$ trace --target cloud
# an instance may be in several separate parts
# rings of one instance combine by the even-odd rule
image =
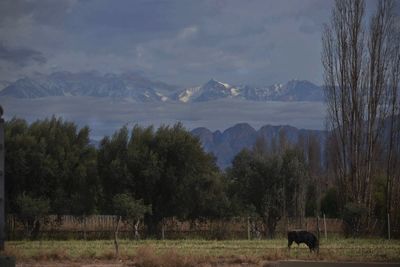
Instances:
[[[43,64],[47,61],[43,54],[41,52],[27,48],[16,48],[8,47],[0,42],[0,60],[10,63],[21,68],[32,64]]]
[[[3,25],[7,23],[12,22],[29,17],[37,23],[45,25],[48,24],[54,25],[62,23],[63,18],[71,11],[73,6],[79,1],[75,0],[56,0],[58,1],[48,0],[33,1],[31,0],[0,0],[0,25]]]
[[[179,33],[178,38],[184,40],[192,37],[195,36],[198,31],[198,28],[195,26],[190,26],[185,28]]]
[[[187,86],[197,85],[212,77],[232,83],[249,83],[262,85],[285,81],[297,77],[319,83],[322,78],[320,71],[320,25],[328,19],[332,1],[309,0],[254,0],[250,1],[234,0],[206,0],[202,1],[190,0],[119,0],[111,5],[109,0],[43,0],[39,1],[23,0],[1,0],[0,5],[0,36],[11,47],[16,47],[21,44],[35,51],[40,51],[46,56],[47,64],[35,64],[36,71],[49,72],[55,69],[74,71],[94,69],[104,72],[117,72],[121,70],[143,70],[149,76],[171,83]],[[14,75],[27,75],[27,68],[24,68]]]

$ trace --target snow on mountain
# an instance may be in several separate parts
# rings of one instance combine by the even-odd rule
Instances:
[[[62,72],[56,72],[49,75],[36,75],[32,77],[20,79],[10,84],[0,92],[0,96],[10,96],[18,98],[35,98],[51,96],[83,96],[106,97],[129,98],[139,101],[147,102],[148,101],[167,101],[169,94],[177,88],[161,82],[152,81],[142,76],[135,74],[127,73],[119,75],[113,74],[108,74],[102,75],[96,72],[82,72],[78,73]]]
[[[193,102],[208,101],[223,98],[236,98],[254,101],[323,101],[323,93],[322,88],[310,82],[306,81],[292,80],[285,84],[274,84],[270,86],[262,87],[258,87],[246,85],[242,86],[235,86],[212,79],[201,86],[196,87],[183,90],[176,95],[178,96],[172,98],[184,103]]]
[[[199,91],[201,90],[201,86],[197,86],[199,87],[190,88],[186,89],[182,92],[178,94],[177,99],[182,102],[186,103],[190,101],[192,97],[196,97],[197,96]]]
[[[4,84],[4,89],[0,91],[0,96],[10,96],[18,98],[36,98],[52,96],[84,96],[101,97],[128,98],[140,102],[158,102],[177,101],[182,103],[203,102],[226,98],[247,100],[254,101],[323,101],[323,92],[322,88],[308,81],[294,80],[290,81],[285,84],[274,84],[270,86],[252,86],[246,85],[236,86],[223,82],[212,79],[200,86],[188,88],[180,90],[175,86],[168,85],[162,82],[154,81],[134,73],[112,74],[107,74],[103,75],[96,72],[83,72],[73,73],[72,72],[56,72],[49,75],[38,74],[32,77],[26,77],[11,83],[0,83],[0,86]]]
[[[221,98],[231,97],[235,97],[239,95],[239,89],[232,86],[226,83],[221,82],[211,79],[206,83],[201,86],[185,89],[182,92],[178,93],[176,99],[180,101],[185,103],[190,102],[201,102],[213,100]]]

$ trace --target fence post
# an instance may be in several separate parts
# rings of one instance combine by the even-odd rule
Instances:
[[[391,214],[387,213],[388,228],[388,240],[392,239],[391,238],[391,234],[390,223],[390,215]]]
[[[162,223],[162,240],[166,239],[165,238],[165,223],[163,218]]]
[[[250,219],[251,218],[247,217],[247,239],[250,240],[251,239],[250,232]]]
[[[323,215],[324,224],[324,228],[325,238],[327,241],[327,234],[326,221],[325,212]]]

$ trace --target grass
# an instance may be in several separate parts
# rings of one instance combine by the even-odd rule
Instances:
[[[144,240],[140,241],[126,240],[120,240],[120,261],[130,262],[135,266],[149,267],[154,266],[200,266],[197,264],[217,262],[232,266],[243,263],[262,266],[263,262],[291,259],[310,260],[333,261],[400,262],[400,240],[366,239],[344,239],[336,238],[325,241],[321,239],[320,254],[310,253],[307,247],[302,243],[299,248],[294,244],[289,254],[287,247],[286,239],[266,240],[233,240],[217,241],[195,240]],[[115,261],[114,245],[112,240],[86,241],[81,240],[59,241],[14,241],[6,242],[6,255],[16,256],[17,262],[69,261],[70,262],[77,262],[98,260],[103,261]]]

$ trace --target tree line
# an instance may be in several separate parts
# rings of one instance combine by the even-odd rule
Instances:
[[[260,216],[267,226],[268,236],[273,236],[276,224],[283,216],[305,217],[308,206],[308,215],[316,214],[316,194],[306,200],[306,193],[316,191],[311,179],[309,167],[303,152],[300,148],[285,143],[286,148],[275,152],[268,148],[261,139],[255,144],[253,149],[244,150],[233,159],[232,167],[223,172],[217,167],[215,157],[203,151],[200,140],[193,136],[179,123],[172,126],[162,126],[158,128],[134,126],[131,130],[124,126],[111,136],[103,137],[98,147],[91,145],[89,137],[90,131],[88,127],[79,128],[72,122],[64,121],[60,118],[53,117],[28,124],[25,120],[14,118],[6,122],[5,128],[6,158],[6,208],[8,213],[16,214],[25,223],[28,236],[34,234],[40,220],[45,214],[74,215],[82,218],[94,214],[118,214],[123,219],[130,220],[133,225],[144,219],[149,233],[157,235],[159,226],[167,218],[174,217],[186,220],[192,220],[202,218],[223,218],[237,216]]]
[[[217,167],[215,157],[202,149],[201,142],[179,123],[172,126],[162,126],[158,128],[134,126],[131,130],[124,126],[111,136],[104,137],[97,147],[91,144],[89,137],[90,131],[88,127],[79,128],[72,122],[64,121],[60,118],[54,117],[28,124],[25,120],[14,118],[6,122],[5,128],[6,160],[6,213],[15,214],[24,223],[27,237],[33,237],[39,233],[41,219],[49,214],[74,215],[82,219],[93,214],[113,214],[130,223],[138,237],[138,224],[143,221],[150,236],[160,236],[160,229],[165,219],[173,217],[184,220],[227,218],[241,216],[261,218],[265,226],[264,237],[274,237],[276,225],[279,221],[289,217],[296,217],[300,228],[304,217],[325,214],[329,217],[343,217],[348,211],[340,208],[338,188],[328,175],[329,171],[318,142],[311,137],[307,140],[301,138],[297,144],[290,143],[283,132],[273,143],[259,138],[251,149],[244,149],[233,159],[231,167],[223,171]],[[381,199],[382,191],[376,191],[377,204]]]

